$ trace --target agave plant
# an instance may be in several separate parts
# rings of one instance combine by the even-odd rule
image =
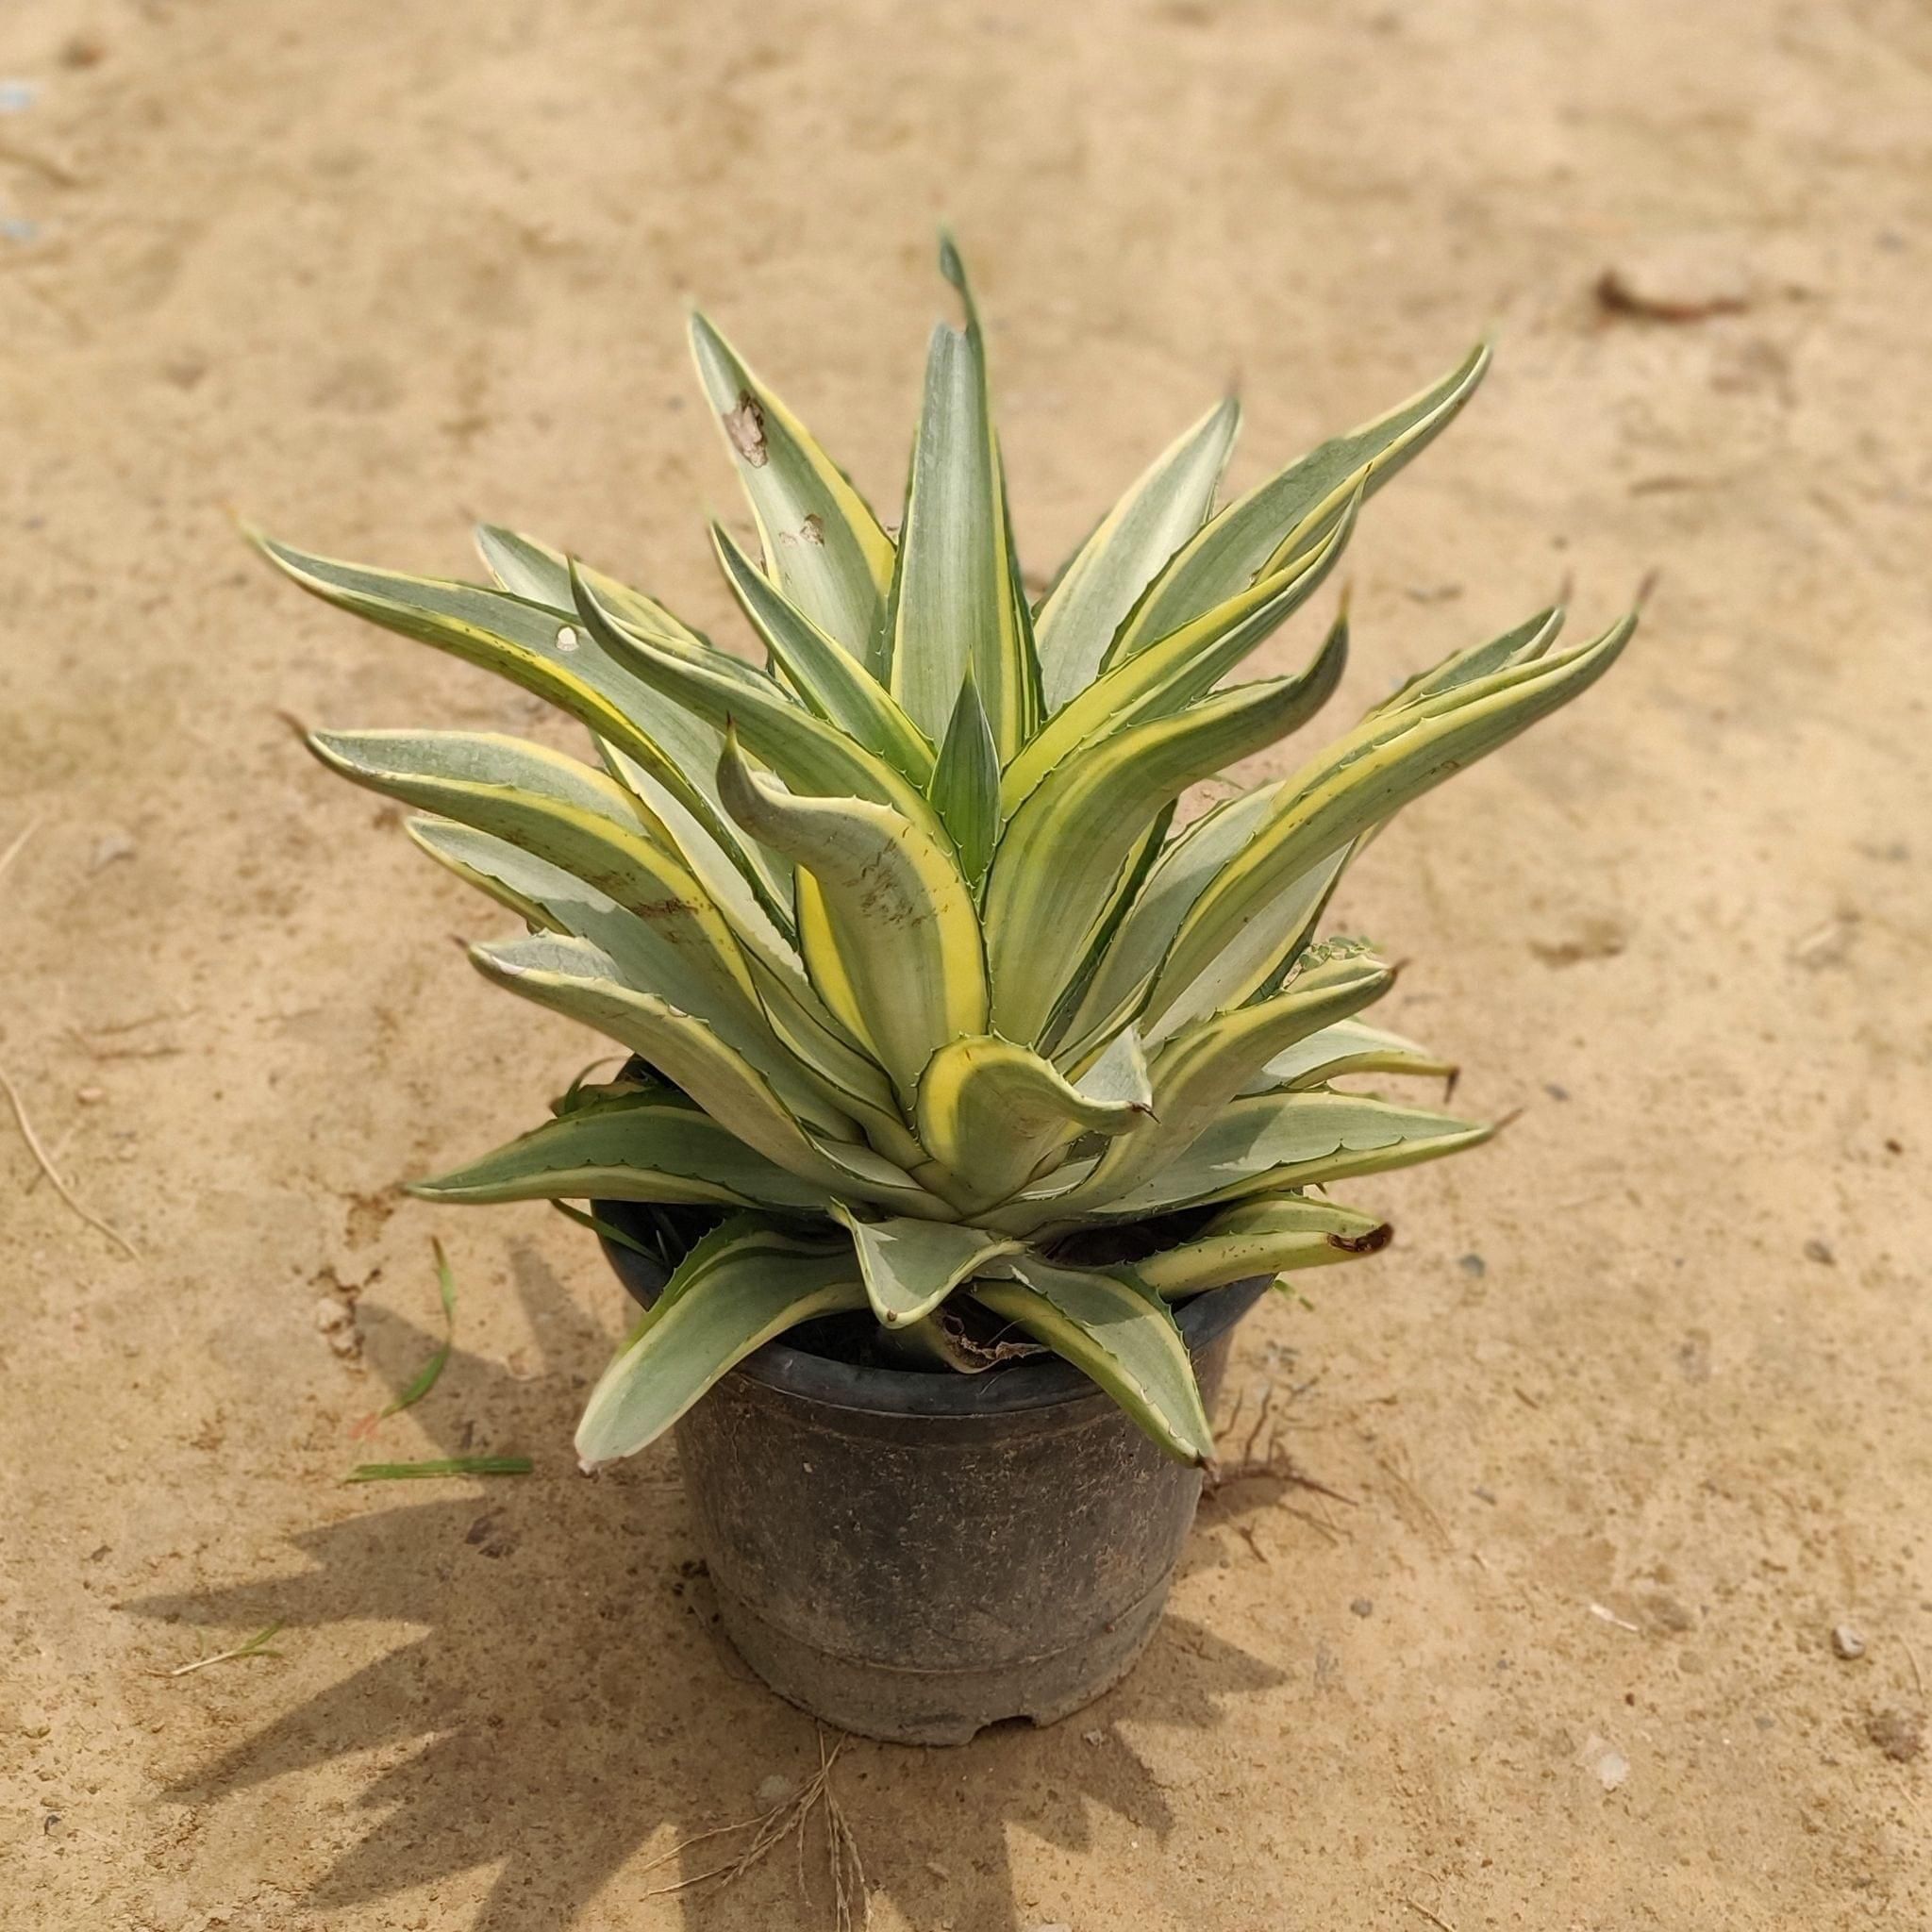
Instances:
[[[1182,433],[1096,526],[1036,604],[1023,592],[978,318],[951,244],[941,258],[965,315],[933,333],[903,520],[892,533],[795,417],[702,315],[691,324],[697,366],[756,520],[758,555],[714,525],[716,558],[767,659],[758,669],[692,630],[653,598],[531,539],[488,525],[478,535],[493,588],[366,570],[258,540],[290,577],[336,606],[508,676],[589,728],[600,766],[492,732],[316,732],[308,741],[333,770],[423,810],[408,831],[428,854],[521,915],[530,935],[471,951],[488,978],[607,1035],[635,1055],[622,1078],[572,1090],[534,1132],[414,1191],[432,1200],[653,1203],[673,1272],[591,1396],[576,1441],[587,1465],[639,1450],[768,1338],[839,1314],[895,1359],[968,1374],[1032,1346],[1075,1362],[1169,1453],[1205,1462],[1213,1441],[1172,1304],[1233,1281],[1346,1259],[1383,1243],[1384,1223],[1325,1198],[1328,1184],[1454,1153],[1491,1128],[1333,1084],[1346,1074],[1445,1075],[1443,1061],[1360,1018],[1394,977],[1363,942],[1317,939],[1324,908],[1348,860],[1402,806],[1585,690],[1619,655],[1635,621],[1560,652],[1554,608],[1410,680],[1306,763],[1176,824],[1187,790],[1299,730],[1336,689],[1349,643],[1345,607],[1303,670],[1249,682],[1224,681],[1330,576],[1362,503],[1457,416],[1486,371],[1486,346],[1413,399],[1215,508],[1240,411],[1227,400]]]

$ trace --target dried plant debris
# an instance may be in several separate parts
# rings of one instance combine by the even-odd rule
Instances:
[[[801,1893],[805,1890],[805,1844],[808,1825],[815,1810],[824,1810],[828,1870],[837,1932],[853,1932],[871,1924],[870,1892],[858,1847],[832,1784],[832,1772],[846,1740],[841,1738],[828,1747],[823,1730],[818,1738],[820,1766],[795,1791],[790,1780],[775,1774],[760,1782],[757,1799],[767,1807],[754,1818],[686,1837],[653,1862],[661,1863],[698,1844],[749,1831],[751,1839],[735,1857],[648,1892],[646,1896],[666,1896],[715,1884],[722,1890],[736,1881],[789,1839],[795,1840]]]

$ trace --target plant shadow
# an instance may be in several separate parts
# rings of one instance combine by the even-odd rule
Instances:
[[[377,1509],[293,1537],[309,1569],[227,1588],[135,1600],[132,1613],[242,1634],[280,1619],[287,1646],[303,1631],[379,1620],[423,1626],[424,1634],[279,1715],[167,1790],[169,1800],[200,1807],[372,1751],[386,1757],[356,1802],[372,1822],[331,1863],[305,1902],[325,1914],[495,1866],[474,1932],[567,1932],[600,1896],[629,1920],[644,1896],[727,1863],[742,1840],[713,1838],[653,1866],[636,1855],[661,1829],[669,1844],[764,1810],[775,1779],[801,1785],[820,1762],[817,1726],[759,1685],[720,1637],[669,1443],[596,1480],[539,1475]],[[872,1888],[916,1920],[1019,1932],[1007,1840],[1016,1825],[1073,1853],[1091,1847],[1096,1813],[1109,1813],[1162,1841],[1175,1825],[1164,1790],[1125,1733],[1142,1724],[1206,1731],[1219,1723],[1222,1700],[1278,1687],[1284,1673],[1170,1613],[1128,1681],[1084,1712],[1051,1728],[1003,1724],[965,1746],[929,1752],[848,1740],[834,1776]],[[567,1442],[586,1380],[609,1344],[531,1248],[516,1248],[512,1277],[543,1349],[542,1372],[524,1380],[458,1348],[419,1414],[443,1456],[471,1453],[479,1427],[489,1441]],[[811,1872],[785,1846],[728,1889],[696,1884],[677,1894],[685,1924],[816,1928],[833,1923],[822,1850]],[[365,1312],[366,1353],[383,1382],[400,1389],[439,1339],[374,1308]],[[1182,1570],[1221,1560],[1221,1532],[1269,1500],[1272,1485],[1251,1481],[1222,1491],[1191,1545]]]

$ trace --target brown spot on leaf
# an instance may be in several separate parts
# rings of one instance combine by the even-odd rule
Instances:
[[[748,391],[741,391],[736,407],[723,413],[722,420],[732,447],[744,461],[753,467],[763,467],[769,460],[763,410],[757,399]]]
[[[1385,1223],[1358,1236],[1353,1237],[1331,1233],[1326,1237],[1328,1243],[1344,1252],[1356,1255],[1373,1254],[1380,1251],[1389,1245],[1393,1236],[1392,1224]]]
[[[806,515],[799,532],[800,541],[822,548],[824,542],[824,525],[822,517],[815,512]]]

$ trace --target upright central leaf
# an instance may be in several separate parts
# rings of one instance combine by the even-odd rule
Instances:
[[[962,270],[949,243],[941,263],[966,303],[966,327],[937,326],[932,339],[898,558],[891,673],[892,693],[933,742],[942,741],[970,663],[1003,761],[1015,755],[1036,724],[1040,696],[1027,613],[1018,589],[996,434],[992,426],[983,339]]]

